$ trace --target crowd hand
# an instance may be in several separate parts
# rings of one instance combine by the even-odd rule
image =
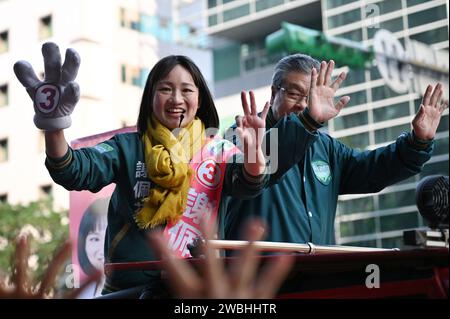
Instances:
[[[422,140],[430,140],[434,138],[438,126],[443,112],[448,108],[448,100],[446,101],[442,100],[443,94],[443,87],[441,83],[438,83],[433,89],[432,85],[428,85],[423,97],[421,104],[418,111],[412,121],[412,126],[416,137]]]
[[[74,299],[89,285],[93,282],[100,280],[101,274],[99,273],[91,277],[77,289],[73,289],[64,295],[60,296],[57,291],[53,293],[54,284],[60,269],[64,266],[65,262],[69,257],[71,253],[71,246],[70,242],[64,243],[55,253],[47,269],[44,274],[43,280],[38,285],[33,285],[30,281],[27,274],[29,254],[29,244],[27,236],[19,236],[16,242],[16,247],[14,259],[14,268],[10,279],[11,283],[7,284],[4,279],[0,278],[0,299],[43,299],[51,297],[61,297],[65,299]]]
[[[331,77],[335,64],[332,59],[328,64],[324,61],[321,62],[319,72],[314,68],[312,69],[311,76],[310,93],[309,91],[308,107],[310,115],[316,122],[323,123],[337,116],[342,109],[348,104],[350,97],[346,96],[341,97],[339,101],[335,104],[334,101],[335,94],[339,87],[346,77],[346,73],[342,71],[332,84],[331,81]]]
[[[35,125],[41,130],[50,131],[58,130],[68,128],[71,124],[71,114],[80,96],[78,83],[74,82],[77,75],[80,63],[80,58],[77,52],[70,48],[66,50],[65,61],[61,67],[61,55],[58,46],[54,43],[48,42],[43,44],[42,49],[45,70],[44,81],[40,81],[36,75],[31,65],[26,61],[19,61],[14,64],[14,71],[18,79],[25,88],[33,101],[35,113],[34,120]]]
[[[265,159],[261,147],[265,132],[266,119],[269,109],[269,104],[267,101],[261,113],[261,116],[258,116],[256,103],[253,90],[249,92],[250,100],[250,107],[247,99],[245,91],[241,91],[241,100],[244,112],[244,116],[236,116],[236,123],[237,127],[236,132],[242,144],[243,148],[246,166],[245,167],[247,172],[254,176],[262,174],[265,168]]]
[[[249,243],[231,263],[227,269],[207,240],[203,246],[204,254],[198,273],[186,260],[177,258],[169,248],[161,233],[154,233],[150,235],[150,243],[161,259],[163,269],[169,282],[173,294],[178,298],[242,299],[270,298],[274,297],[293,265],[293,255],[279,255],[265,265],[261,273],[257,277],[257,272],[260,259],[257,255],[257,251],[252,242],[262,238],[264,230],[262,223],[256,221],[246,227]],[[207,239],[213,238],[212,233],[203,226],[202,230]]]

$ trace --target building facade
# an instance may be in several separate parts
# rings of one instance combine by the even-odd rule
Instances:
[[[387,188],[375,195],[341,196],[339,204],[336,225],[337,241],[342,244],[385,247],[401,247],[403,229],[426,226],[417,209],[415,202],[415,189],[418,181],[425,176],[437,174],[448,175],[449,155],[448,148],[449,140],[448,109],[442,119],[436,135],[436,147],[432,158],[425,166],[421,174]],[[389,1],[354,1],[328,0],[323,2],[323,29],[328,34],[353,40],[372,46],[375,33],[380,29],[390,30],[399,40],[404,47],[409,40],[415,40],[426,44],[436,50],[445,50],[448,58],[448,1],[393,0]],[[370,149],[390,143],[402,132],[411,130],[410,123],[420,104],[421,95],[410,87],[407,92],[397,93],[389,87],[376,66],[361,70],[350,70],[345,86],[339,93],[350,95],[352,99],[349,105],[341,112],[340,116],[329,123],[329,130],[332,135],[349,145],[363,149]],[[448,100],[448,63],[447,65],[446,96]]]

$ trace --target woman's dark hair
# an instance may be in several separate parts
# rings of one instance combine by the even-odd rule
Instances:
[[[198,109],[196,115],[205,124],[205,129],[210,128],[219,128],[219,119],[212,95],[201,72],[194,62],[188,57],[181,55],[172,55],[163,58],[153,67],[147,79],[142,98],[139,113],[137,124],[137,128],[140,135],[144,134],[147,129],[147,121],[150,117],[152,113],[152,103],[158,82],[167,76],[176,65],[179,65],[186,69],[191,75],[195,84],[199,90],[199,96],[200,104]]]
[[[109,201],[109,197],[97,199],[88,207],[84,213],[80,222],[78,234],[78,243],[77,247],[78,257],[79,264],[82,269],[87,275],[91,275],[95,274],[96,270],[95,268],[89,260],[86,251],[86,239],[89,233],[97,231],[105,231],[107,223],[107,213]]]

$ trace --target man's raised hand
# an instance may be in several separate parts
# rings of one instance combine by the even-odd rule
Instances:
[[[416,137],[422,140],[430,140],[434,138],[437,129],[443,112],[448,108],[448,100],[443,100],[443,94],[444,92],[442,83],[437,83],[433,90],[433,85],[428,85],[423,97],[421,104],[418,111],[412,121],[412,126]]]
[[[314,67],[311,73],[311,83],[308,102],[309,113],[312,118],[319,123],[325,122],[337,116],[342,109],[348,104],[350,97],[348,96],[341,97],[337,103],[334,103],[335,94],[341,84],[346,79],[346,73],[342,71],[332,84],[331,81],[331,77],[335,64],[332,59],[328,64],[324,61],[321,62],[319,73]]]

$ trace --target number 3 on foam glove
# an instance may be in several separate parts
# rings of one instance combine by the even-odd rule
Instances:
[[[70,127],[71,123],[71,114],[80,96],[80,92],[78,84],[74,81],[77,75],[80,63],[80,58],[77,52],[72,49],[67,49],[64,63],[61,67],[61,55],[58,46],[54,43],[49,42],[42,45],[42,52],[44,59],[45,76],[43,82],[39,80],[30,64],[26,61],[19,61],[14,64],[14,71],[18,79],[25,88],[34,102],[34,109],[35,111],[34,122],[37,127],[42,130],[49,131],[64,129]]]

